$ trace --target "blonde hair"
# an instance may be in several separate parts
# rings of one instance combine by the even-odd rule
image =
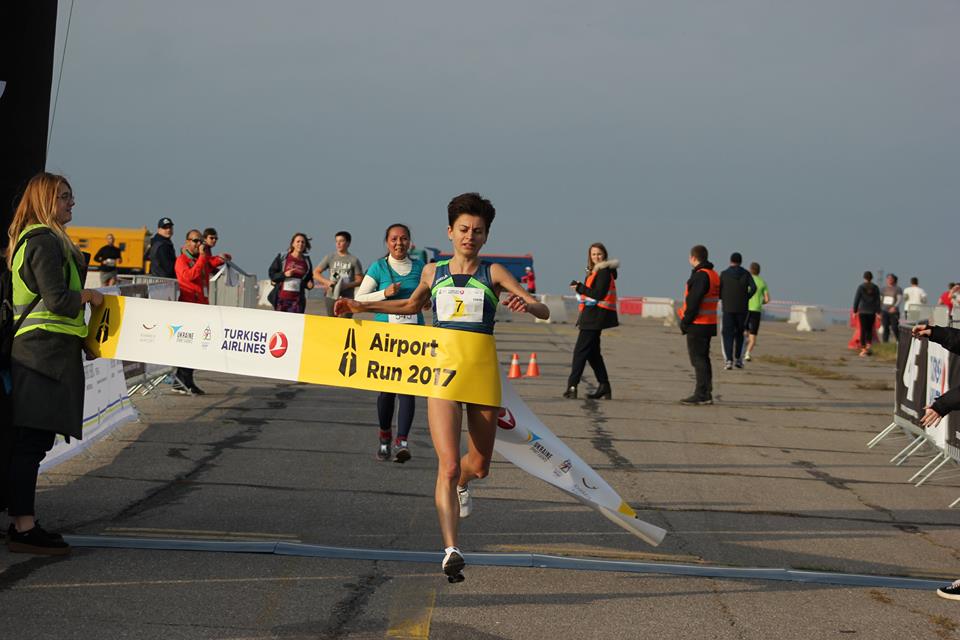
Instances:
[[[21,198],[8,230],[8,247],[6,259],[8,267],[12,269],[13,255],[19,237],[25,228],[34,224],[42,224],[48,226],[61,241],[65,255],[72,253],[79,268],[85,263],[79,249],[70,239],[61,223],[56,220],[56,206],[61,186],[65,185],[73,191],[65,176],[42,172],[30,179]]]

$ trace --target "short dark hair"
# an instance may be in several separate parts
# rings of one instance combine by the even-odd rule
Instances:
[[[919,282],[917,277],[911,277],[910,281],[911,285],[915,285],[914,286],[918,285],[918,281]]]
[[[478,216],[484,219],[487,232],[489,231],[496,214],[496,210],[490,201],[484,198],[477,192],[467,192],[454,197],[448,204],[448,223],[451,228],[461,215],[465,214]]]
[[[887,275],[891,280],[892,278],[893,283],[897,283],[898,282],[898,278],[895,274],[891,273]]]
[[[708,258],[708,252],[707,248],[703,245],[696,245],[691,248],[690,252],[690,256],[696,258],[698,262],[705,262]]]
[[[215,228],[210,227],[204,229],[202,235],[205,238],[209,236],[218,236],[218,234]]]
[[[335,233],[335,237],[342,237],[346,240],[348,244],[352,243],[352,235],[347,231],[339,231]]]
[[[760,264],[756,262],[752,262],[749,268],[750,272],[754,275],[759,275],[760,273],[760,268],[761,270]]]
[[[869,271],[865,271],[863,274],[863,279],[869,282],[871,282],[873,278],[873,274]]]
[[[742,262],[742,255],[738,252],[733,252],[730,257],[730,263],[740,265]]]

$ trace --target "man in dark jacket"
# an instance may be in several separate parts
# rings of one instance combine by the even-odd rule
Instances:
[[[936,426],[944,416],[960,408],[960,387],[955,387],[948,390],[937,398],[933,403],[925,408],[925,413],[920,419],[920,425],[925,428],[930,428]],[[912,330],[913,336],[919,338],[928,337],[931,341],[939,344],[955,354],[960,355],[960,329],[932,326],[925,323],[918,323]],[[937,589],[938,596],[953,600],[960,600],[960,579],[951,584]]]
[[[711,338],[716,335],[716,316],[719,299],[719,277],[713,269],[713,264],[708,261],[708,251],[704,245],[696,245],[691,250],[689,260],[693,270],[686,286],[684,306],[679,310],[681,331],[686,337],[688,354],[696,376],[696,387],[693,395],[680,402],[693,405],[713,404],[712,391],[712,369],[709,355]]]
[[[756,291],[756,286],[750,273],[742,267],[742,255],[736,251],[730,257],[730,266],[720,274],[720,296],[723,308],[723,323],[722,334],[725,366],[725,370],[731,370],[735,365],[738,369],[743,367],[742,353],[748,312],[748,302]]]
[[[149,275],[167,278],[176,278],[175,265],[177,256],[171,238],[173,234],[174,223],[169,217],[163,217],[158,222],[157,231],[151,240],[149,254],[150,266]]]

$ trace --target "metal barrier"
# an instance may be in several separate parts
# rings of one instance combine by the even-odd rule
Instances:
[[[247,273],[231,262],[227,262],[210,280],[209,301],[211,305],[228,306],[248,308],[258,308],[258,281],[256,275]]]

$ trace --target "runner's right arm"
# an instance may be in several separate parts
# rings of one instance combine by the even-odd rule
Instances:
[[[435,263],[424,266],[420,283],[409,299],[399,300],[384,300],[377,302],[361,302],[354,299],[341,298],[336,301],[334,308],[335,315],[341,315],[345,313],[360,313],[364,312],[387,313],[406,315],[418,313],[425,305],[430,298],[432,284],[436,268]]]

